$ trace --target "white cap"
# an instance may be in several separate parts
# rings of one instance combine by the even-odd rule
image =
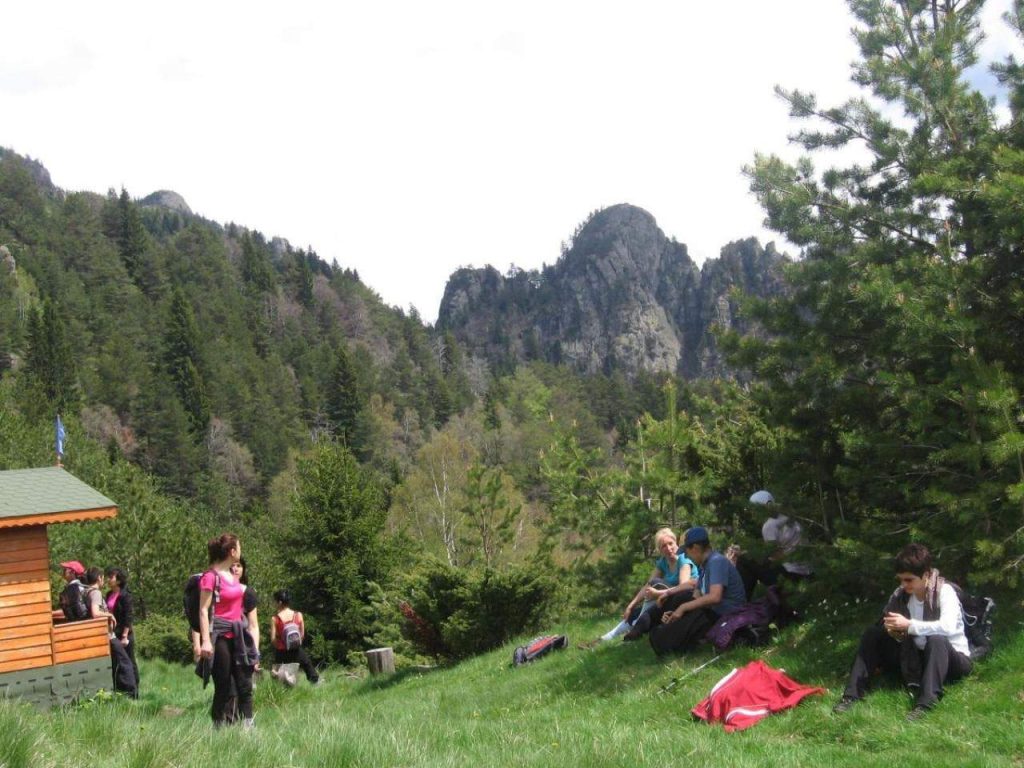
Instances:
[[[751,495],[749,502],[753,504],[764,505],[774,504],[774,497],[768,490],[760,490]]]

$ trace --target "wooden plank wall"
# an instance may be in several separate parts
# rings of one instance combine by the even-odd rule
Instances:
[[[110,650],[106,618],[99,618],[65,624],[56,625],[53,629],[53,656],[55,665],[109,656]]]
[[[50,586],[48,578],[49,557],[46,525],[0,530],[0,673],[36,668],[53,664],[51,630],[52,626]]]

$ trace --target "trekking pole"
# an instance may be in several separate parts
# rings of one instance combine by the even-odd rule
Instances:
[[[660,689],[658,693],[665,693],[670,692],[682,681],[692,676],[701,671],[716,661],[721,658],[722,654],[718,654],[709,660],[690,671],[684,675],[674,678],[667,684]]]

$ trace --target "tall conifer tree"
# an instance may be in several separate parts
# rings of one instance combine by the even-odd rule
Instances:
[[[27,374],[38,387],[50,405],[62,414],[77,406],[79,398],[76,367],[63,320],[51,300],[45,300],[40,308],[30,315],[28,327],[28,347],[26,353]]]
[[[335,436],[352,451],[358,451],[358,420],[361,404],[355,373],[343,344],[338,348],[327,392],[327,412]]]
[[[989,101],[971,86],[967,70],[977,62],[981,2],[966,0],[851,0],[862,58],[854,67],[853,80],[873,94],[832,109],[820,107],[813,95],[780,90],[794,117],[812,124],[793,138],[809,152],[856,144],[866,152],[865,162],[817,173],[809,157],[795,164],[760,155],[748,173],[772,227],[804,249],[804,258],[789,271],[793,294],[755,310],[776,340],[746,343],[745,359],[769,385],[770,411],[796,435],[783,459],[794,495],[810,498],[825,533],[836,537],[856,523],[864,540],[891,549],[891,538],[878,538],[879,531],[898,531],[948,548],[947,563],[995,578],[1015,579],[1024,543],[1024,479],[1019,450],[1000,450],[1000,446],[1021,444],[1019,397],[1021,383],[1006,373],[1020,367],[1011,347],[991,337],[986,326],[992,317],[1013,310],[1005,295],[987,291],[981,277],[1019,247],[1019,224],[1001,226],[987,198],[1013,128],[998,128]]]
[[[204,439],[210,418],[210,411],[202,371],[198,329],[191,306],[179,286],[174,288],[172,295],[164,337],[164,362],[179,399],[188,415],[191,430],[197,440]]]

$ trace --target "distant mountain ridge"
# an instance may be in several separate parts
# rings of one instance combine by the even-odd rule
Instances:
[[[751,331],[750,322],[740,316],[733,289],[764,298],[784,291],[782,268],[788,259],[770,244],[764,248],[753,238],[726,244],[718,259],[710,259],[699,269],[688,255],[686,246],[666,237],[650,213],[633,205],[621,204],[599,211],[582,225],[560,261],[540,271],[511,271],[504,276],[492,267],[459,269],[449,278],[439,310],[438,330],[451,332],[459,343],[496,366],[507,368],[534,358],[566,364],[589,374],[619,369],[631,374],[643,371],[676,373],[687,378],[707,378],[729,374],[712,332],[714,327]]]
[[[697,268],[683,244],[665,236],[650,213],[636,206],[621,204],[593,213],[577,230],[558,262],[539,271],[511,270],[503,275],[492,267],[459,269],[448,278],[435,329],[421,328],[421,333],[449,333],[470,357],[487,360],[493,373],[510,372],[520,363],[535,360],[567,365],[586,374],[620,371],[632,375],[641,371],[675,373],[689,379],[729,375],[712,330],[717,327],[751,332],[750,323],[740,315],[733,289],[765,298],[783,292],[782,267],[787,259],[770,244],[764,248],[753,238],[727,244],[718,257]],[[294,281],[303,261],[308,261],[316,302],[305,296],[305,307],[296,307],[289,293],[276,292],[272,308],[275,317],[296,317],[305,309],[328,312],[351,343],[364,345],[380,363],[391,364],[398,342],[378,327],[383,316],[392,313],[371,290],[323,290],[335,273],[314,255],[294,251],[286,240],[274,237],[265,243],[266,254],[285,285]],[[245,230],[204,220],[193,211],[180,194],[161,189],[136,201],[152,237],[163,242],[175,238],[183,228],[199,225],[223,244],[232,271],[241,268],[240,240]],[[66,193],[54,186],[46,169],[38,162],[1,149],[0,155],[21,166],[43,195],[62,202]],[[106,203],[102,195],[75,193],[100,212]],[[173,249],[156,254],[157,261],[168,258],[174,266]],[[9,242],[9,260],[15,261],[15,241]],[[205,290],[196,288],[194,297],[201,305]],[[180,275],[187,289],[196,276]]]
[[[59,189],[42,163],[0,147],[0,377],[12,376],[50,397],[58,389],[70,417],[79,416],[82,430],[160,478],[168,492],[190,498],[202,494],[211,507],[261,498],[295,452],[358,421],[360,435],[348,443],[362,459],[390,469],[409,459],[432,431],[463,410],[486,385],[482,375],[472,391],[459,350],[448,348],[442,361],[434,351],[432,330],[416,315],[385,304],[352,269],[324,261],[310,248],[302,249],[239,224],[212,222],[193,210],[179,193],[164,189],[137,199],[124,189],[104,195]],[[48,408],[40,395],[27,402]],[[45,314],[48,333],[39,332]]]

